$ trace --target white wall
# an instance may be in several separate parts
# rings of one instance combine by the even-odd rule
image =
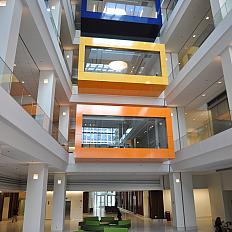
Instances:
[[[208,189],[195,189],[193,190],[194,196],[194,200],[196,213],[196,217],[199,218],[206,217],[210,217],[212,216],[211,212],[211,208],[210,203],[209,193]]]
[[[83,192],[79,191],[67,191],[66,194],[66,198],[70,201],[71,201],[70,219],[73,220],[78,220],[78,221],[83,219]]]

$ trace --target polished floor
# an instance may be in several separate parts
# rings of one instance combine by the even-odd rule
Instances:
[[[153,231],[162,232],[176,232],[176,231],[171,225],[171,223],[166,223],[156,222],[149,219],[145,219],[141,217],[136,216],[129,214],[123,214],[123,218],[130,218],[132,221],[132,227],[129,232],[155,232]],[[0,232],[22,232],[22,219],[18,219],[20,220],[16,223],[13,223],[5,221],[6,222],[0,222]],[[211,222],[210,218],[207,218],[203,219],[198,219],[198,230],[190,231],[193,232],[210,232],[214,231],[211,225],[210,226]],[[78,222],[76,221],[72,221],[66,220],[65,223],[65,228],[64,232],[69,232],[73,231],[78,228],[77,227]],[[50,220],[46,220],[45,227],[45,232],[51,232],[50,225],[51,227],[51,222]]]

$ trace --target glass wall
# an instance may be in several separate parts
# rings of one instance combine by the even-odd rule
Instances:
[[[82,132],[82,147],[107,148],[167,148],[168,146],[167,141],[166,122],[165,118],[152,118],[132,117],[110,116],[99,116],[83,115]]]
[[[117,49],[92,47],[86,46],[85,49],[85,72],[90,72],[113,73],[121,73],[133,75],[159,76],[162,76],[160,57],[160,52],[152,52],[146,51]]]
[[[113,0],[115,1],[109,0],[104,1],[100,0],[87,0],[87,11],[94,12],[104,13],[114,15],[122,15],[133,16],[142,17],[153,18],[157,18],[157,11],[156,9],[155,0],[134,0],[130,1],[122,0]]]

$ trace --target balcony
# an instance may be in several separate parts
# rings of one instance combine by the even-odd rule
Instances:
[[[81,30],[82,36],[99,37],[103,37],[110,38],[138,40],[147,41],[154,41],[158,34],[162,25],[161,9],[160,4],[160,0],[154,0],[132,1],[128,2],[124,0],[119,2],[120,1],[114,1],[106,0],[108,1],[92,0],[82,0],[81,17]]]
[[[140,107],[115,106],[97,105],[78,105],[77,110],[75,143],[75,154],[76,160],[83,161],[96,160],[101,161],[106,160],[116,162],[120,160],[128,161],[135,160],[154,162],[158,162],[174,157],[172,130],[171,117],[171,113],[170,109],[166,108]]]
[[[60,131],[46,114],[30,93],[25,87],[24,81],[19,81],[12,71],[11,71],[2,59],[0,57],[0,86],[20,105],[21,105],[24,110],[44,129],[66,150],[68,149],[68,143]]]
[[[165,49],[164,45],[151,43],[118,40],[82,37],[79,50],[78,90],[80,94],[102,94],[115,95],[138,96],[143,96],[158,97],[166,87],[168,83],[166,66]]]

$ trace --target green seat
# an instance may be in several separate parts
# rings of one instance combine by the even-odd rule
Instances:
[[[84,222],[89,221],[99,221],[99,217],[97,216],[94,216],[90,217],[86,217],[84,218]]]
[[[93,221],[89,220],[91,221],[86,221],[85,224],[87,226],[100,226],[100,222],[98,221]]]
[[[109,217],[101,217],[101,222],[107,222],[112,223],[116,220],[113,219],[115,218],[111,216]]]
[[[128,228],[115,228],[105,227],[104,230],[104,232],[128,232]]]
[[[77,231],[72,231],[75,232],[84,232],[84,230],[75,230]]]
[[[125,228],[130,228],[131,226],[131,220],[120,220],[122,221],[118,221],[118,226],[116,227]]]

